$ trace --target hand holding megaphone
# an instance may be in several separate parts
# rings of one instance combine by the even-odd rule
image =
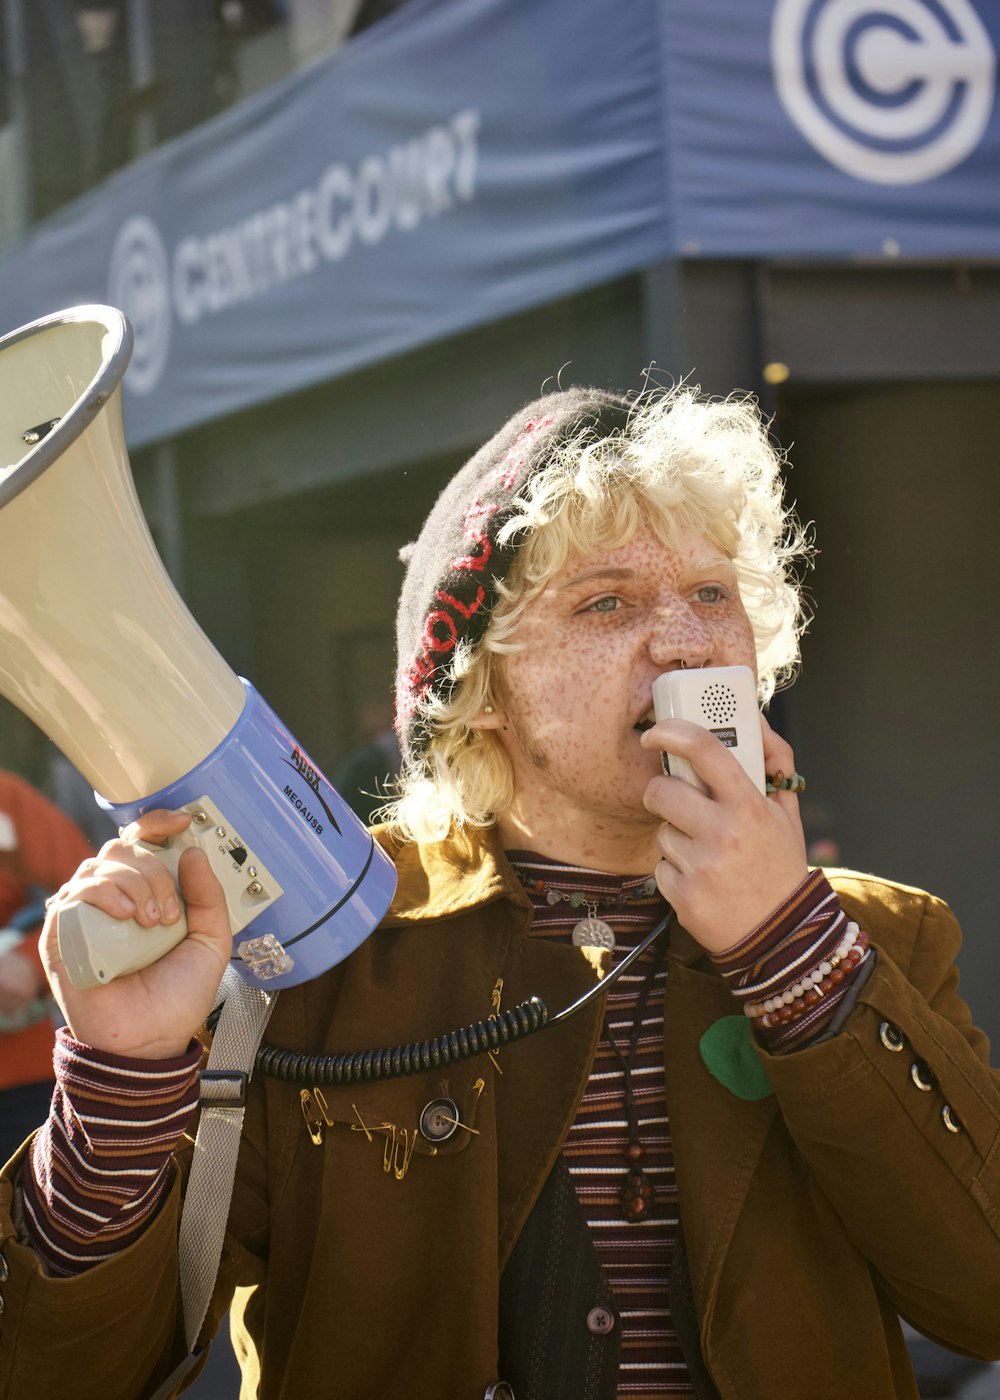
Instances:
[[[178,887],[160,904],[150,905],[151,917],[163,916],[163,923],[144,932],[130,900],[126,918],[109,918],[103,910],[81,900],[62,905],[57,920],[59,954],[71,981],[79,989],[94,988],[141,969],[165,955],[188,934],[183,904],[179,902],[179,864],[185,850],[197,848],[205,854],[221,886],[232,936],[254,921],[284,893],[277,879],[226,824],[221,811],[205,794],[174,814],[188,817],[189,823],[159,846],[132,839],[136,822],[124,829],[134,854],[152,856],[158,865],[164,865]],[[275,973],[294,968],[293,960],[274,946],[271,959]]]
[[[52,988],[74,1038],[103,1051],[132,1058],[164,1058],[183,1053],[212,1008],[233,945],[225,894],[203,850],[182,843],[191,820],[185,812],[153,811],[130,825],[123,838],[106,844],[96,858],[86,862],[51,902],[41,940],[42,959]],[[80,909],[93,910],[103,923],[129,926],[129,937],[141,947],[144,939],[166,946],[162,955],[141,970],[121,973],[106,985],[82,988],[75,986],[60,952],[58,926],[60,918],[78,919]],[[158,846],[170,841],[178,886]]]
[[[109,918],[107,912],[97,905],[79,899],[62,904],[55,915],[59,956],[74,986],[82,990],[105,985],[117,978],[138,971],[163,957],[188,935],[185,907],[179,902],[179,863],[184,850],[194,848],[195,843],[185,839],[186,831],[169,843],[160,848],[138,840],[132,848],[136,855],[147,854],[159,860],[173,879],[178,892],[170,891],[162,901],[152,898],[138,905],[118,886],[123,916]]]

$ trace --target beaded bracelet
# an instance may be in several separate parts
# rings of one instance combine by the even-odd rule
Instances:
[[[817,1008],[826,995],[834,991],[865,959],[869,950],[867,939],[859,939],[840,966],[832,969],[830,975],[825,977],[800,999],[790,1004],[782,1004],[778,1010],[763,1015],[753,1021],[754,1029],[767,1030],[793,1023]]]
[[[869,942],[867,935],[852,923],[834,952],[816,968],[783,993],[759,1003],[744,1005],[744,1012],[759,1028],[768,1029],[798,1018],[813,1007],[859,965],[868,950]]]
[[[762,1031],[789,1027],[818,1009],[823,1012],[822,1003],[826,998],[815,990],[806,997],[788,1006],[784,1006],[778,1011],[765,1015],[751,1023],[755,1030]],[[858,950],[856,961],[853,952],[838,971],[842,982],[846,981],[850,974],[865,961],[869,949]],[[824,993],[834,990],[836,984],[831,977],[828,986],[824,988]]]
[[[808,991],[819,984],[848,954],[859,938],[861,932],[857,923],[849,922],[842,938],[831,955],[820,963],[817,968],[803,977],[786,990],[755,1004],[748,1003],[744,1007],[745,1014],[754,1019],[777,1010],[804,996]]]

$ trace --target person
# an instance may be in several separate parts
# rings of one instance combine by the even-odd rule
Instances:
[[[38,937],[44,911],[43,900],[64,882],[92,852],[87,839],[70,818],[20,775],[0,770],[0,1155],[5,1161],[45,1116],[53,1086],[52,1060],[54,1035],[53,1010],[39,954]]]
[[[446,486],[410,552],[398,613],[397,720],[404,760],[398,796],[378,837],[398,865],[398,891],[382,926],[333,971],[279,995],[266,1040],[285,1049],[286,1079],[259,1069],[252,1079],[226,1243],[202,1343],[231,1303],[246,1395],[377,1400],[398,1393],[430,1400],[643,1400],[678,1395],[833,1400],[917,1396],[898,1317],[971,1357],[1000,1352],[1000,1085],[956,986],[957,923],[940,899],[869,875],[808,869],[797,795],[803,784],[790,746],[760,719],[768,790],[761,792],[719,738],[687,720],[653,721],[652,685],[662,673],[742,664],[756,673],[762,702],[795,665],[801,611],[794,571],[808,546],[782,501],[780,461],[750,400],[710,401],[683,387],[635,399],[594,389],[560,389],[518,412]],[[154,1396],[183,1356],[175,1231],[190,1146],[178,1145],[197,1098],[198,1041],[232,945],[218,890],[201,851],[185,851],[178,870],[191,932],[167,957],[140,973],[82,993],[66,981],[49,919],[44,956],[67,1021],[57,1052],[58,1090],[48,1122],[3,1176],[2,1396],[69,1393],[80,1400]],[[186,815],[153,810],[86,864],[59,894],[150,926],[176,918],[175,892],[160,860],[135,841],[161,841],[184,828]],[[447,1063],[429,1049],[411,1075],[328,1084],[320,1075],[322,1056],[527,1020],[542,1000],[548,1024]],[[663,752],[688,760],[706,790],[662,771]],[[611,986],[625,953],[664,924],[658,938]]]

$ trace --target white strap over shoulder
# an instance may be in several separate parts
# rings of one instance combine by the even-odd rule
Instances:
[[[201,1114],[180,1225],[179,1264],[186,1341],[190,1354],[155,1393],[151,1400],[167,1400],[197,1361],[194,1349],[215,1287],[233,1188],[249,1083],[259,1046],[276,997],[252,987],[230,966],[221,981],[219,995],[225,1002],[215,1030],[207,1066],[201,1077]]]
[[[187,1344],[193,1350],[205,1317],[216,1280],[233,1187],[249,1082],[257,1052],[276,998],[250,985],[230,966],[222,980],[219,994],[226,999],[214,1035],[206,1070],[202,1072],[201,1112],[181,1221],[179,1244],[180,1274]]]

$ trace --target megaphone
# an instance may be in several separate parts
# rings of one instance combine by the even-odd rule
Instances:
[[[233,963],[250,984],[272,991],[317,977],[352,952],[381,921],[395,890],[393,863],[251,684],[234,673],[196,623],[165,573],[138,502],[125,445],[120,386],[132,350],[132,329],[118,309],[89,304],[48,316],[0,338],[0,691],[34,721],[81,772],[120,826],[157,807],[184,808],[193,818],[182,838],[156,850],[174,870],[184,848],[195,843],[205,851],[225,893],[234,936]],[[157,960],[186,935],[185,921],[149,930],[78,903],[59,915],[59,946],[70,977],[78,987],[96,986]]]

